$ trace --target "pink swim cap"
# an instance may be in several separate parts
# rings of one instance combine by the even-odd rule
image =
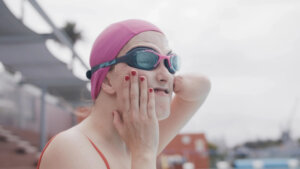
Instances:
[[[148,31],[154,31],[162,33],[162,31],[154,25],[146,21],[140,20],[130,19],[132,20],[127,20],[115,23],[106,28],[97,38],[93,46],[90,57],[90,66],[93,67],[101,63],[106,62],[112,60],[117,56],[121,49],[125,46],[128,41],[136,35],[143,32]],[[97,100],[96,99],[101,89],[101,85],[104,79],[110,68],[110,66],[102,68],[93,73],[91,77],[91,95],[93,100]]]

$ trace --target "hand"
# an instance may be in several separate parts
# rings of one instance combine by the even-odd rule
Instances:
[[[174,77],[173,88],[174,93],[184,100],[189,101],[193,101],[201,99],[208,94],[209,91],[211,86],[210,82],[208,78],[202,75],[189,74],[185,75],[178,75]]]
[[[139,77],[136,71],[132,71],[129,76],[125,76],[123,81],[122,88],[120,91],[120,98],[121,110],[112,112],[114,116],[113,121],[114,125],[120,135],[125,142],[132,154],[140,155],[145,154],[149,154],[156,156],[158,145],[159,134],[158,125],[158,121],[156,116],[155,107],[155,98],[153,89],[148,89],[147,83],[147,79],[143,76]]]
[[[179,93],[183,87],[183,76],[178,75],[174,77],[173,84],[173,90],[175,94]]]

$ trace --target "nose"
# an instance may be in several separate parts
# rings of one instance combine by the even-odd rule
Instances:
[[[165,83],[169,81],[172,75],[169,71],[167,67],[165,66],[164,61],[165,60],[161,60],[160,63],[156,69],[155,68],[156,73],[156,77],[159,82],[165,82]]]

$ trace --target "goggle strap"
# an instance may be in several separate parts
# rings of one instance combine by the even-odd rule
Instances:
[[[111,66],[124,61],[124,60],[128,58],[125,56],[123,57],[117,58],[110,61],[105,62],[95,66],[90,69],[92,70],[88,70],[86,73],[87,78],[90,79],[91,79],[92,74],[98,70],[99,69],[106,67]]]

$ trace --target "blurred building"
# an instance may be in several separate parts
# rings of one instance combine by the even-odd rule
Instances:
[[[201,134],[180,134],[175,137],[163,151],[159,156],[157,162],[158,160],[158,169],[205,169],[209,168],[209,155],[208,144],[204,134],[200,133]]]
[[[232,156],[231,159],[239,159],[244,158],[242,159],[249,158],[295,158],[300,159],[300,147],[299,143],[291,138],[289,132],[283,130],[281,138],[279,139],[279,143],[275,145],[255,147],[250,147],[246,145],[239,146],[234,149],[231,153],[230,156]],[[263,141],[261,144],[257,143],[257,145],[263,144]]]
[[[38,88],[29,84],[24,85],[20,85],[16,83],[13,76],[6,72],[0,72],[0,125],[22,130],[28,130],[34,132],[38,135],[40,131],[40,119],[41,101],[41,97],[42,91]],[[45,121],[47,132],[47,138],[51,137],[61,131],[69,128],[76,123],[76,119],[72,113],[73,110],[70,105],[69,105],[58,98],[49,94],[46,94],[45,101],[45,111],[46,121]]]
[[[295,158],[258,158],[254,159],[243,159],[235,160],[234,165],[235,168],[238,169],[298,169],[299,165],[299,160]]]
[[[87,82],[79,79],[73,73],[74,62],[79,61],[83,67],[88,68],[77,54],[68,36],[64,31],[56,27],[56,26],[36,1],[32,0],[20,3],[21,16],[18,17],[14,15],[6,3],[11,1],[0,0],[0,104],[0,168],[17,168],[28,169],[35,168],[36,163],[39,153],[46,143],[48,139],[59,132],[69,128],[76,123],[76,119],[73,113],[75,108],[86,103],[81,99],[89,95],[88,89],[86,87]],[[25,16],[23,15],[25,8],[28,10],[34,10],[49,27],[51,32],[38,33],[30,29],[23,23]],[[49,40],[65,47],[70,53],[70,63],[62,62],[59,58],[64,56],[59,56],[55,57],[46,44]]]

